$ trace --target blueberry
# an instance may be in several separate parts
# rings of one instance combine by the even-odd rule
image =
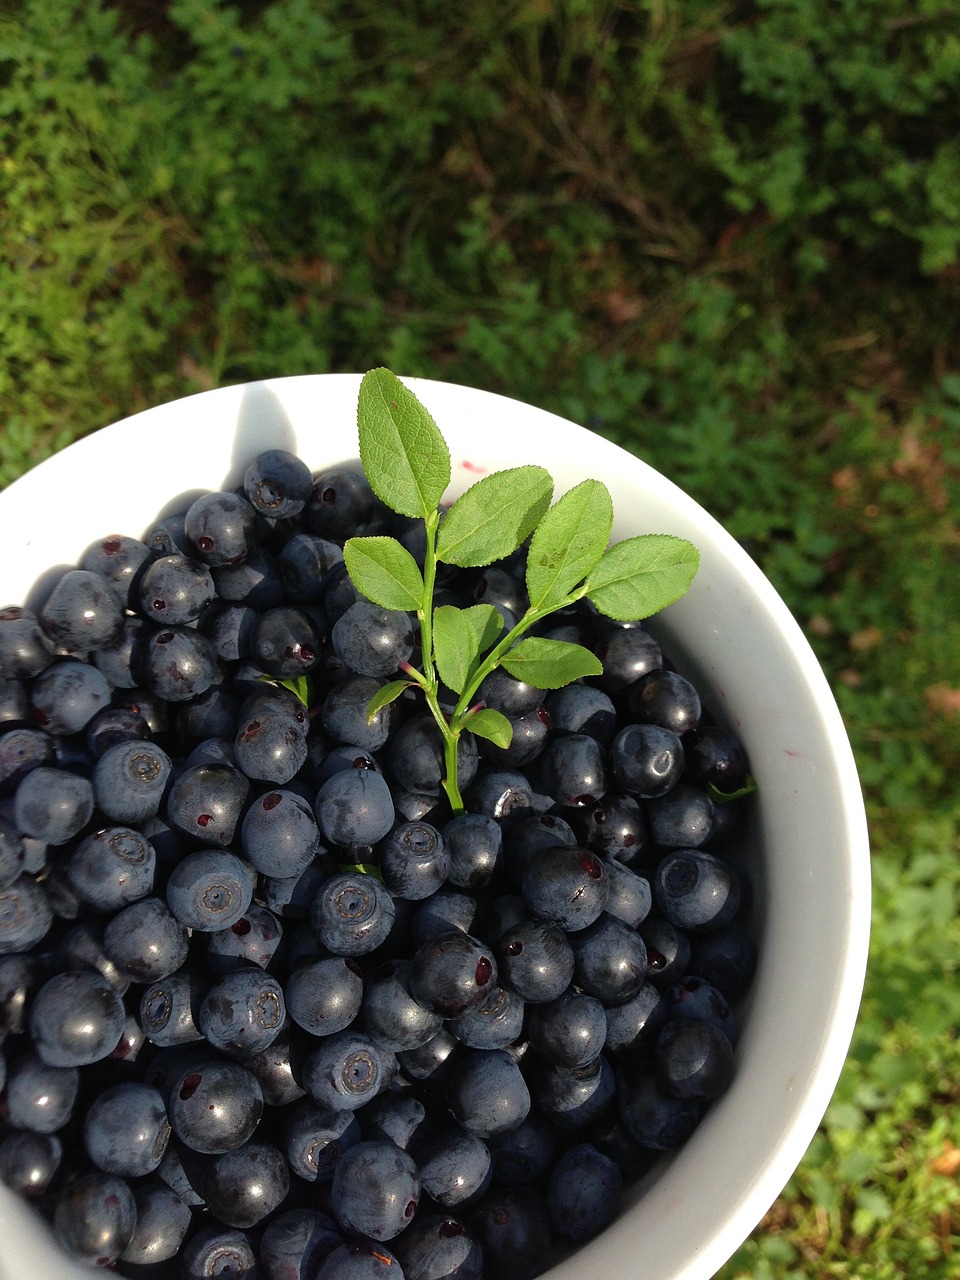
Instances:
[[[386,609],[369,601],[359,600],[348,608],[333,625],[330,635],[331,643],[335,654],[350,670],[363,675],[382,678],[393,675],[404,661],[409,661],[413,653],[414,635],[409,614],[403,611]]]
[[[695,931],[725,927],[732,921],[740,905],[740,887],[737,875],[730,864],[707,852],[694,848],[680,848],[665,856],[657,866],[652,884],[655,903],[662,915],[680,928]]]
[[[179,1280],[211,1280],[215,1277],[228,1276],[232,1280],[257,1280],[258,1270],[254,1246],[245,1231],[216,1224],[202,1226],[188,1237],[180,1253],[179,1264]]]
[[[105,579],[122,607],[126,609],[134,609],[138,601],[138,586],[142,574],[153,558],[149,549],[142,540],[125,535],[112,534],[90,544],[82,554],[78,562],[78,568],[99,574]]]
[[[13,814],[19,832],[55,846],[65,845],[82,831],[93,815],[94,805],[94,789],[87,777],[48,766],[39,766],[28,773],[20,782],[14,798]]]
[[[749,765],[745,749],[737,736],[723,727],[711,724],[700,724],[697,728],[685,735],[683,740],[686,764],[686,774],[690,780],[703,786],[711,786],[724,795],[738,791],[748,781]]]
[[[6,1133],[0,1141],[0,1182],[10,1189],[27,1198],[37,1198],[47,1191],[60,1169],[63,1155],[63,1144],[61,1138],[51,1133],[12,1130]]]
[[[485,677],[477,691],[477,700],[509,717],[520,716],[530,712],[535,712],[543,703],[546,696],[544,690],[538,688],[509,674],[505,669],[497,667]]]
[[[50,665],[35,678],[30,689],[31,714],[35,722],[48,733],[55,735],[67,735],[81,732],[95,715],[110,703],[111,691],[107,681],[96,666],[76,660],[66,659]]]
[[[592,685],[576,683],[548,693],[545,698],[544,707],[549,717],[552,730],[557,735],[572,733],[589,735],[606,747],[612,739],[616,730],[617,718],[615,705],[609,695],[601,689]]]
[[[370,751],[377,751],[385,746],[397,719],[395,703],[388,703],[369,720],[366,713],[367,705],[383,686],[383,680],[368,676],[349,674],[335,684],[327,693],[320,707],[320,727],[325,736],[332,742],[354,745]]]
[[[538,1004],[556,1000],[566,991],[573,977],[574,967],[574,956],[567,934],[556,925],[540,920],[524,919],[501,935],[495,947],[501,981],[526,1002]]]
[[[184,534],[195,555],[207,565],[216,566],[234,563],[244,559],[257,540],[258,526],[256,513],[245,497],[229,492],[212,492],[201,496],[194,501],[184,515]]]
[[[109,826],[90,834],[80,841],[67,862],[66,873],[70,886],[85,906],[96,912],[113,912],[153,892],[156,871],[156,854],[152,845],[137,831],[129,827]]]
[[[659,725],[681,735],[696,729],[700,723],[701,711],[700,697],[694,685],[679,673],[663,669],[648,673],[636,682],[629,691],[628,700],[629,710],[638,722]]]
[[[12,793],[20,781],[32,770],[41,765],[49,764],[54,758],[54,745],[49,736],[38,729],[17,726],[6,730],[0,737],[0,784],[6,793]]]
[[[596,998],[604,1005],[619,1004],[631,998],[639,990],[647,976],[647,955],[644,941],[636,929],[605,911],[591,926],[570,935],[575,961],[574,982],[581,991]]]
[[[527,1116],[531,1107],[531,1095],[523,1075],[512,1056],[502,1049],[471,1049],[453,1065],[448,1088],[449,1105],[457,1121],[468,1131],[483,1138],[517,1127]]]
[[[500,868],[503,848],[503,835],[501,825],[493,816],[479,813],[465,813],[452,818],[443,825],[441,832],[448,852],[449,862],[447,877],[450,884],[465,888],[475,888],[490,883]]]
[[[17,679],[31,678],[41,672],[52,660],[55,650],[54,644],[47,635],[34,611],[20,606],[8,606],[0,610],[0,666],[8,678]]]
[[[446,847],[443,835],[428,822],[400,822],[378,844],[376,850],[377,859],[384,882],[394,896],[417,901],[431,896],[445,881],[451,866],[451,856]]]
[[[244,1057],[264,1050],[280,1032],[285,1018],[285,1003],[282,988],[277,980],[257,967],[232,971],[222,976],[209,988],[200,1006],[198,1022],[203,1035],[213,1047],[230,1056]]]
[[[303,1073],[304,1084],[312,1098],[321,1105],[335,1109],[355,1111],[378,1094],[389,1082],[393,1074],[392,1056],[368,1035],[351,1028],[324,1038],[304,1062]]]
[[[277,678],[294,679],[311,671],[319,663],[325,629],[314,610],[288,605],[279,605],[262,613],[254,627],[250,640],[251,657],[269,674]]]
[[[661,989],[670,987],[687,973],[691,952],[690,937],[686,932],[662,917],[654,916],[643,921],[638,930],[647,951],[647,978],[654,986]]]
[[[405,789],[418,794],[438,795],[445,772],[443,744],[439,730],[431,714],[422,712],[414,715],[399,725],[388,742],[386,750],[389,769],[395,782]],[[460,735],[457,748],[458,774],[461,790],[467,789],[477,770],[477,747],[473,735],[465,732]]]
[[[613,1069],[606,1055],[602,1053],[583,1067],[567,1067],[548,1065],[539,1074],[531,1089],[534,1100],[540,1110],[557,1128],[565,1130],[582,1130],[597,1122],[612,1109],[616,1102],[617,1086]]]
[[[423,1044],[413,1049],[397,1051],[397,1060],[404,1077],[411,1081],[424,1082],[438,1084],[448,1076],[460,1053],[460,1043],[446,1026],[441,1025],[440,1030]]]
[[[270,966],[283,940],[283,927],[280,918],[266,907],[252,901],[242,917],[228,927],[205,935],[204,957],[207,969],[215,973],[223,973],[253,964],[265,969]]]
[[[411,1150],[424,1130],[432,1128],[432,1122],[427,1122],[426,1106],[412,1092],[395,1080],[388,1089],[366,1104],[357,1114],[363,1139],[384,1139],[392,1141],[405,1150]]]
[[[557,1135],[552,1125],[536,1112],[532,1112],[522,1124],[513,1129],[494,1135],[486,1140],[490,1156],[493,1181],[500,1187],[533,1186],[547,1174],[555,1159],[558,1143]]]
[[[174,626],[196,621],[216,598],[216,589],[209,568],[191,557],[177,553],[155,559],[146,567],[140,579],[139,592],[139,603],[144,616],[163,626]]]
[[[322,1263],[333,1250],[343,1243],[342,1235],[329,1215],[315,1208],[303,1207],[290,1209],[275,1215],[264,1229],[260,1242],[260,1262],[267,1280],[305,1280],[316,1275]]]
[[[497,977],[496,963],[492,951],[477,939],[459,930],[452,930],[433,936],[416,949],[411,962],[409,989],[414,999],[425,1008],[446,1018],[454,1017],[480,1005],[494,987]]]
[[[667,795],[647,801],[646,810],[651,838],[660,848],[697,848],[709,842],[714,833],[716,820],[716,806],[705,790],[693,784],[680,782]]]
[[[138,1019],[141,1030],[153,1045],[164,1047],[191,1043],[202,1039],[198,1024],[200,1003],[207,988],[207,981],[185,968],[178,968],[170,974],[155,981],[145,988],[141,997]]]
[[[262,1116],[264,1101],[260,1082],[244,1064],[207,1057],[197,1062],[182,1073],[171,1089],[169,1100],[169,1120],[174,1133],[187,1148],[203,1154],[217,1154],[243,1146],[253,1137]]]
[[[326,606],[327,588],[341,570],[345,572],[342,547],[334,541],[301,529],[286,539],[277,556],[277,571],[288,599],[301,604],[324,604],[324,612],[331,622],[336,616]],[[352,592],[350,603],[359,597]]]
[[[622,921],[632,928],[636,928],[647,919],[652,907],[652,890],[647,876],[641,876],[615,859],[606,859],[605,866],[609,881],[609,887],[605,908],[606,913]]]
[[[237,769],[226,763],[203,763],[184,769],[175,780],[167,796],[166,813],[171,825],[185,835],[202,844],[224,848],[232,843],[242,815],[250,787],[248,779]]]
[[[35,993],[49,975],[47,960],[36,953],[24,952],[18,948],[9,954],[0,954],[0,1039],[5,1039],[7,1035],[18,1035],[26,1029],[28,1009]]]
[[[733,1076],[734,1066],[733,1046],[719,1022],[698,1018],[675,1018],[666,1022],[659,1032],[655,1048],[655,1064],[660,1081],[671,1094],[679,1098],[709,1100],[718,1097],[726,1090]]]
[[[59,579],[39,611],[39,621],[48,638],[57,648],[78,653],[88,653],[113,643],[123,626],[123,610],[109,583],[101,574],[82,569],[70,569]]]
[[[729,996],[737,995],[747,987],[755,972],[757,960],[757,946],[753,940],[737,922],[725,927],[693,936],[691,955],[687,970],[691,975],[700,977]]]
[[[607,788],[606,754],[601,744],[592,736],[580,733],[572,733],[553,738],[537,758],[535,768],[539,789],[563,808],[584,808],[594,804],[603,796]]]
[[[478,905],[476,899],[467,893],[439,890],[417,906],[411,921],[411,935],[415,948],[441,934],[456,930],[466,933],[471,933],[478,914]]]
[[[185,702],[202,694],[215,682],[219,669],[217,655],[210,640],[197,629],[186,626],[169,626],[155,631],[146,638],[142,651],[142,667],[144,683],[151,692],[161,699],[174,703]]]
[[[385,961],[374,969],[365,982],[362,996],[361,1017],[364,1028],[377,1042],[393,1052],[399,1052],[417,1048],[425,1044],[439,1031],[442,1024],[442,1014],[427,1009],[413,997],[410,991],[411,964],[408,960]]]
[[[577,1243],[590,1239],[612,1222],[619,1210],[623,1188],[623,1177],[616,1163],[590,1143],[576,1143],[561,1154],[550,1173],[546,1194],[548,1211],[555,1232]]]
[[[70,971],[50,977],[36,993],[29,1014],[28,1027],[37,1055],[49,1065],[64,1067],[88,1065],[108,1056],[115,1046],[123,1029],[125,1016],[122,998],[113,986],[99,974],[91,971]]]
[[[313,481],[312,474],[302,459],[287,449],[272,449],[262,451],[246,466],[243,478],[244,493],[249,503],[260,515],[276,519],[289,519],[300,514],[311,495]]]
[[[420,1198],[420,1179],[416,1164],[410,1155],[390,1141],[370,1139],[362,1141],[348,1148],[341,1156],[334,1171],[331,1192],[331,1207],[336,1222],[343,1231],[378,1241],[389,1241],[398,1236],[413,1219]]]
[[[235,563],[213,566],[211,572],[219,601],[234,605],[244,605],[254,610],[258,617],[260,612],[280,606],[285,600],[283,587],[278,575],[278,568],[275,556],[263,546],[257,545],[250,549],[243,560]]]
[[[136,1205],[133,1193],[126,1180],[118,1176],[97,1171],[84,1174],[67,1183],[57,1197],[53,1212],[54,1235],[61,1246],[72,1257],[88,1265],[108,1267],[115,1263],[132,1238],[136,1223]]]
[[[227,850],[202,849],[184,857],[174,868],[167,882],[167,900],[172,912],[184,926],[202,932],[214,932],[230,927],[243,917],[251,902],[255,878],[250,867]]]
[[[305,737],[294,715],[278,706],[260,711],[242,719],[234,741],[236,763],[248,778],[282,786],[291,781],[307,761],[307,746]]]
[[[102,1171],[128,1178],[144,1177],[157,1169],[164,1155],[171,1130],[164,1101],[157,1089],[147,1084],[131,1081],[110,1086],[98,1094],[90,1104],[83,1121],[83,1142],[90,1159]]]
[[[669,727],[644,723],[626,725],[617,732],[609,749],[609,765],[612,781],[634,798],[649,799],[666,794],[678,783],[683,772],[685,762],[682,739]]]
[[[573,1068],[585,1067],[597,1059],[604,1046],[606,1034],[606,1020],[603,1005],[593,995],[571,988],[555,1000],[538,1005],[530,1010],[528,1029],[531,1045],[545,1061],[559,1066]]]
[[[553,923],[568,931],[584,928],[598,918],[606,903],[609,882],[604,863],[593,852],[577,847],[564,847],[536,849],[526,861],[521,878],[522,893],[532,914],[538,918]]]
[[[167,1261],[176,1257],[192,1223],[192,1215],[189,1208],[175,1192],[160,1180],[156,1179],[139,1184],[133,1188],[136,1211],[136,1227],[120,1257],[121,1265],[146,1267]]]
[[[327,538],[342,542],[347,537],[362,530],[372,520],[378,504],[365,475],[358,469],[338,467],[325,470],[314,476],[312,489],[306,510],[306,523],[311,530]]]
[[[127,741],[108,748],[96,763],[93,775],[93,786],[97,807],[115,823],[138,823],[158,813],[172,769],[170,757],[155,743]]]
[[[361,969],[351,958],[325,957],[303,965],[293,971],[287,979],[284,988],[286,1007],[293,1021],[312,1035],[321,1036],[337,1033],[349,1027],[359,1012],[364,992],[364,983]]]
[[[166,902],[156,897],[145,897],[124,908],[111,917],[104,930],[104,952],[122,974],[137,983],[151,983],[173,974],[186,960],[189,944],[186,924],[173,915]]]
[[[472,1216],[472,1221],[483,1250],[485,1273],[503,1280],[531,1280],[543,1272],[552,1250],[552,1230],[549,1215],[543,1200],[533,1189],[523,1187],[498,1189],[488,1194]]]
[[[635,797],[614,791],[609,791],[602,799],[578,815],[577,830],[582,843],[609,861],[631,865],[640,861],[649,842],[649,829],[645,811]]]
[[[0,891],[0,955],[7,955],[27,950],[41,941],[46,935],[53,921],[53,911],[47,890],[29,875],[22,875]]]
[[[455,1218],[438,1214],[421,1215],[396,1242],[396,1253],[403,1270],[404,1280],[431,1280],[441,1277],[445,1280],[483,1280],[483,1253],[478,1238],[464,1223]]]
[[[449,1020],[449,1027],[463,1044],[476,1049],[505,1049],[521,1038],[524,1026],[525,1006],[524,1000],[512,990],[498,986],[493,988],[479,1005]]]
[[[323,839],[331,844],[349,848],[373,846],[393,828],[396,816],[390,789],[382,774],[367,768],[341,769],[321,784],[314,801],[314,810]]]
[[[305,1049],[304,1039],[296,1035],[291,1022],[288,1018],[278,1034],[266,1048],[243,1059],[243,1064],[257,1079],[260,1084],[266,1104],[275,1107],[284,1106],[306,1096],[306,1091],[301,1082]]]
[[[593,650],[603,663],[603,674],[594,678],[596,685],[609,693],[616,694],[633,687],[637,681],[662,667],[662,653],[656,641],[643,627],[627,627],[605,624],[593,645]]]
[[[705,1104],[700,1099],[680,1098],[667,1092],[654,1075],[645,1070],[634,1070],[621,1072],[618,1093],[618,1107],[621,1120],[629,1135],[643,1147],[658,1151],[670,1151],[679,1149],[695,1130],[701,1120]]]
[[[281,1152],[271,1142],[251,1141],[243,1146],[213,1157],[201,1178],[201,1189],[208,1208],[215,1217],[229,1226],[245,1229],[252,1227],[270,1215],[284,1201],[290,1186],[289,1167]]]
[[[310,911],[311,923],[323,945],[334,955],[353,956],[368,954],[384,942],[392,929],[396,914],[393,898],[384,885],[374,877],[363,873],[341,872],[326,879],[314,897]]]
[[[287,1112],[283,1122],[281,1139],[282,1149],[292,1172],[306,1182],[330,1183],[343,1152],[361,1140],[361,1129],[354,1113],[348,1110],[336,1110],[321,1105],[309,1099],[303,1099]]]
[[[146,741],[149,737],[149,728],[143,717],[125,708],[108,707],[94,715],[85,728],[84,742],[91,757],[95,760],[99,759],[109,747],[125,742],[134,741]]]
[[[12,1127],[37,1133],[54,1134],[64,1127],[72,1116],[79,1088],[79,1076],[76,1066],[53,1066],[45,1062],[34,1051],[26,1050],[9,1064],[5,1096],[5,1118]]]
[[[401,1268],[396,1257],[381,1242],[373,1243],[350,1242],[337,1247],[328,1255],[316,1273],[315,1280],[403,1280]]]

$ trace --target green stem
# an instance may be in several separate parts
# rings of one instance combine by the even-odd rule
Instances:
[[[424,587],[423,604],[418,612],[421,640],[421,656],[423,671],[429,685],[435,689],[438,683],[435,666],[433,647],[433,600],[437,569],[436,538],[440,517],[439,510],[424,519],[426,538],[426,547],[423,574]]]

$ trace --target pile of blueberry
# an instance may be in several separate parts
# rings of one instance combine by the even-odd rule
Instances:
[[[546,634],[587,645],[603,660],[603,674],[547,693],[496,670],[481,687],[482,702],[507,716],[515,730],[509,748],[463,734],[458,769],[468,811],[454,816],[442,796],[440,736],[414,688],[367,719],[369,699],[418,653],[416,618],[364,601],[344,569],[342,546],[348,535],[389,531],[417,554],[417,528],[380,505],[360,472],[342,467],[314,475],[294,455],[274,449],[255,458],[237,490],[204,494],[139,538],[112,534],[91,546],[36,607],[0,610],[0,1180],[36,1203],[71,1256],[134,1277],[258,1276],[264,1280],[527,1280],[613,1221],[625,1186],[687,1138],[733,1074],[737,1027],[732,1010],[754,971],[749,879],[735,855],[750,779],[742,744],[703,712],[696,687],[670,665],[646,626],[610,622],[583,605],[550,618]],[[523,553],[482,570],[455,570],[438,585],[442,602],[495,604],[508,626],[523,612]]]

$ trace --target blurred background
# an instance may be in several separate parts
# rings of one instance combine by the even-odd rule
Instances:
[[[803,1164],[767,1217],[720,1275],[724,1278],[960,1276],[960,922],[960,501],[960,9],[945,0],[498,0],[491,4],[417,0],[0,0],[0,485],[82,434],[148,406],[217,385],[272,376],[389,366],[399,373],[470,383],[544,406],[614,439],[676,480],[744,542],[790,605],[825,664],[859,760],[872,832],[876,898],[871,964],[859,1027],[837,1094]],[[87,498],[109,510],[110,488],[138,480],[115,473]]]

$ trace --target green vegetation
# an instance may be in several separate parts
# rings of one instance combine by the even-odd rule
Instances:
[[[960,932],[960,529],[960,13],[943,0],[507,0],[491,6],[400,0],[19,0],[0,9],[0,484],[86,431],[149,405],[210,386],[257,377],[385,366],[485,387],[551,408],[617,440],[673,477],[746,542],[806,629],[834,686],[857,753],[871,822],[876,878],[876,926],[863,1015],[836,1098],[802,1166],[761,1226],[722,1273],[724,1278],[960,1276],[960,1140],[956,1139]]]

